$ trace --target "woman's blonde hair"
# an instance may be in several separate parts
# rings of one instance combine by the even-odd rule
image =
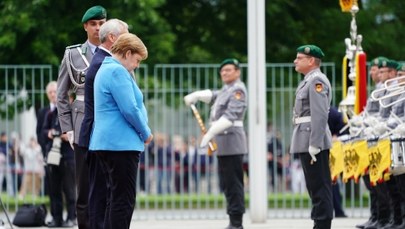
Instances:
[[[148,52],[146,47],[140,38],[135,35],[136,34],[128,33],[121,34],[112,46],[111,51],[114,54],[120,55],[124,58],[126,54],[129,50],[132,54],[139,54],[142,58],[142,60],[145,60],[148,56]]]

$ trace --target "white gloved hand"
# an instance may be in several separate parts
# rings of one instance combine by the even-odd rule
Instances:
[[[364,129],[363,132],[363,133],[366,138],[370,138],[374,136],[373,129],[372,127],[368,127]]]
[[[316,156],[316,155],[320,153],[320,149],[316,147],[310,145],[308,149],[310,155],[314,163],[315,162],[317,161]]]
[[[378,124],[374,126],[373,131],[376,136],[380,136],[384,134],[387,130],[389,130],[384,122],[382,122],[378,123]]]
[[[68,131],[67,134],[70,145],[72,149],[74,149],[73,145],[74,141],[74,131],[72,130],[73,131]]]
[[[368,117],[364,119],[364,123],[368,126],[374,126],[378,124],[379,122],[377,118],[373,116],[368,116]]]
[[[352,119],[349,120],[350,127],[351,126],[361,126],[363,122],[363,120],[361,116],[353,116]]]
[[[222,132],[227,129],[233,125],[231,121],[223,117],[222,116],[219,120],[215,121],[203,137],[200,144],[200,147],[206,147],[211,139],[216,135]]]
[[[212,96],[212,91],[207,89],[208,90],[197,91],[184,96],[184,101],[187,106],[189,106],[192,104],[194,104],[199,100],[205,103],[207,103],[211,102]]]
[[[398,125],[398,121],[394,118],[389,118],[387,122],[387,126],[390,128],[394,128]]]
[[[361,127],[353,126],[354,127],[350,127],[349,130],[350,136],[353,136],[354,137],[358,135],[359,133],[360,130],[361,132]]]

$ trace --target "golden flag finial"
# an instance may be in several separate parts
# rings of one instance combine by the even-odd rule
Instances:
[[[356,5],[357,7],[357,0],[339,0],[339,1],[341,8],[342,12],[350,12],[351,10],[353,5]]]

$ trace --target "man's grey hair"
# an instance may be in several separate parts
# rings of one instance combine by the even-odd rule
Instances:
[[[53,87],[57,88],[57,82],[55,81],[51,81],[47,84],[46,89],[47,94],[51,89]]]
[[[104,23],[100,28],[99,35],[101,43],[104,43],[107,39],[108,34],[112,34],[116,36],[119,36],[122,32],[124,30],[128,30],[128,24],[125,22],[121,20],[117,19],[110,19]]]

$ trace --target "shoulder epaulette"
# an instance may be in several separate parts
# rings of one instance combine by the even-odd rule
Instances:
[[[74,44],[76,45],[67,46],[66,49],[70,49],[78,47],[81,47],[82,44]]]

